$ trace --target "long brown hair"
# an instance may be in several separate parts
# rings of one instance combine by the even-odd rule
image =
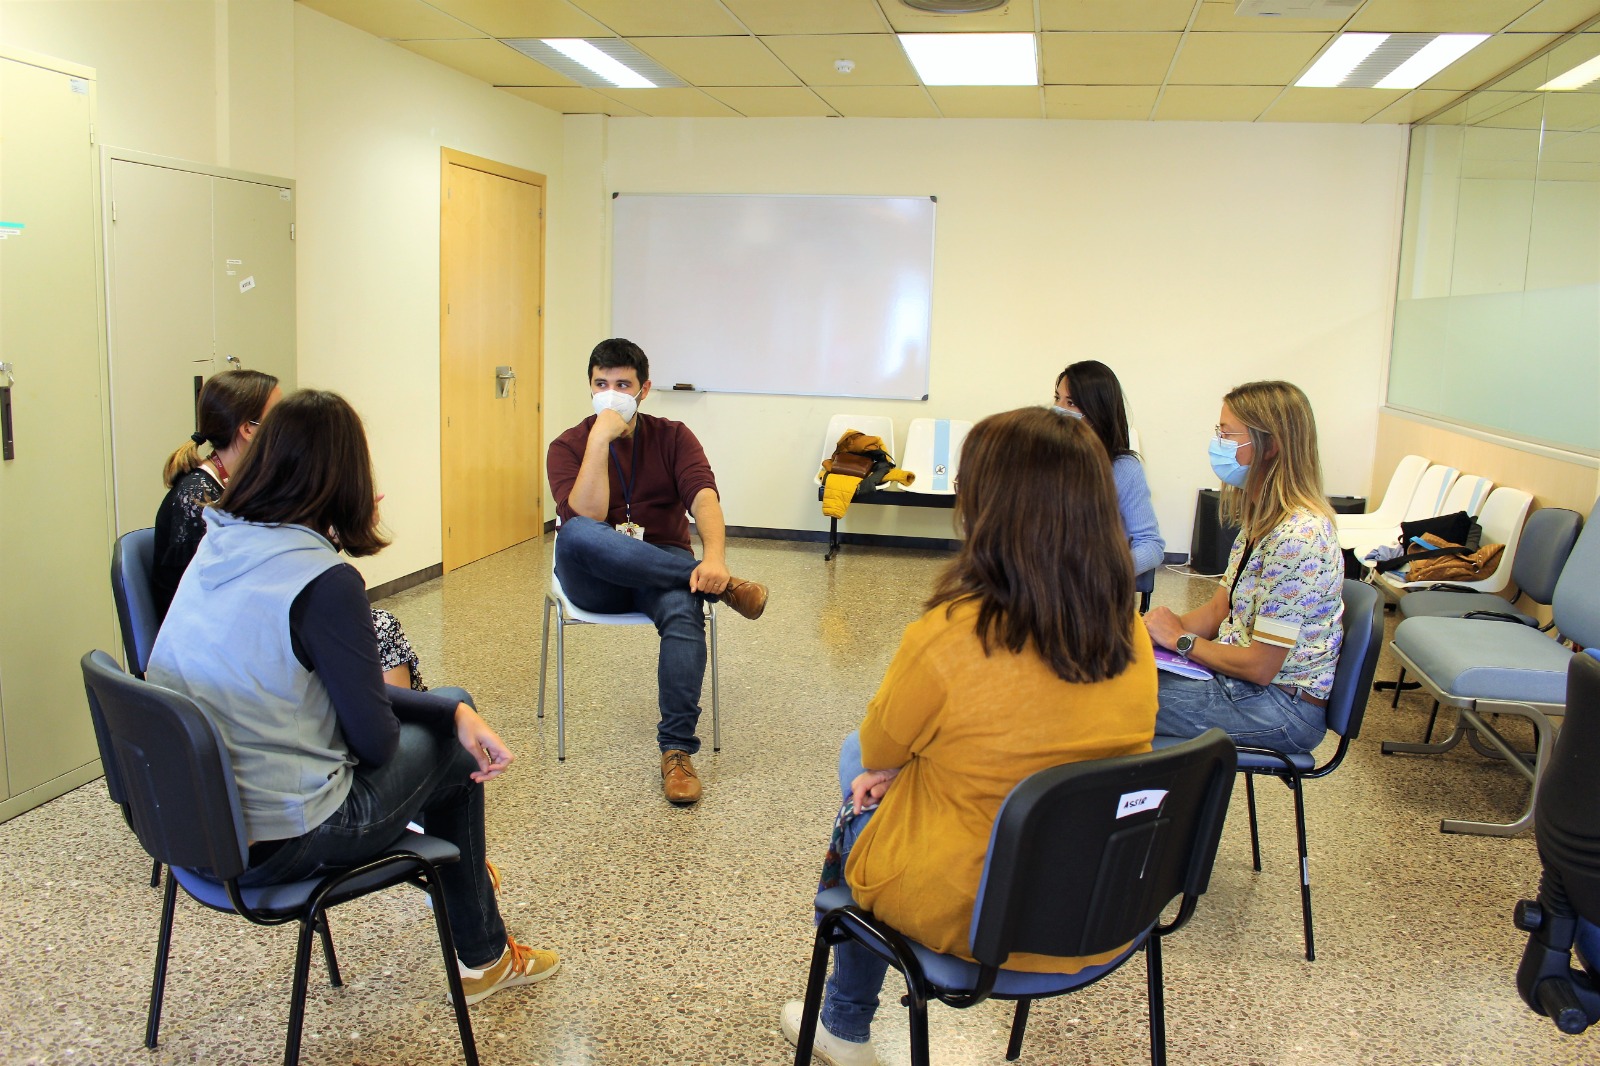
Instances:
[[[1241,527],[1248,541],[1258,540],[1298,509],[1331,517],[1333,513],[1324,493],[1316,425],[1310,402],[1300,387],[1285,381],[1268,380],[1245,383],[1226,394],[1224,402],[1247,428],[1253,448],[1244,489],[1224,489],[1223,514]]]
[[[960,603],[977,602],[976,630],[986,654],[997,644],[1017,654],[1031,643],[1058,677],[1072,683],[1098,682],[1116,676],[1131,664],[1134,581],[1132,560],[1119,513],[1109,457],[1094,431],[1081,420],[1064,418],[1043,407],[1031,407],[990,416],[973,426],[962,448],[956,514],[966,536],[957,558],[942,574],[925,609],[947,604],[947,617]]]
[[[227,449],[236,439],[242,427],[248,423],[260,421],[270,395],[280,382],[275,376],[258,371],[240,369],[218,373],[204,382],[196,403],[196,435],[211,446],[213,453]],[[199,442],[190,437],[169,456],[163,470],[164,483],[169,488],[178,480],[199,467],[203,458],[199,452]]]
[[[241,519],[264,524],[299,524],[329,536],[337,546],[351,556],[373,555],[390,543],[379,531],[370,454],[360,417],[341,396],[329,391],[301,390],[273,407],[216,507]]]

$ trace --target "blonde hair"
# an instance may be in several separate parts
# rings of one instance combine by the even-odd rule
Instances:
[[[1286,381],[1255,381],[1236,387],[1223,398],[1225,403],[1246,427],[1254,449],[1244,489],[1225,488],[1222,501],[1225,519],[1239,525],[1248,541],[1258,540],[1295,511],[1308,511],[1332,518],[1333,513],[1324,493],[1315,420],[1309,400],[1301,389]]]
[[[169,489],[180,479],[200,466],[203,459],[199,451],[200,442],[210,443],[213,453],[227,449],[246,423],[260,419],[278,379],[273,375],[251,370],[231,370],[214,375],[204,383],[196,402],[197,431],[168,457],[163,472],[164,483]]]

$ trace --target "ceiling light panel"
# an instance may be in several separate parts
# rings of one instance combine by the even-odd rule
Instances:
[[[1459,59],[1489,37],[1483,34],[1346,33],[1339,36],[1305,74],[1293,84],[1297,87],[1323,87],[1409,89],[1417,87]]]
[[[1542,91],[1572,91],[1589,87],[1600,81],[1600,55],[1551,79],[1537,88]]]
[[[1038,66],[1036,40],[1034,34],[992,33],[936,33],[932,34],[900,34],[899,39],[923,83],[927,85],[962,85],[1017,86],[1038,84]]]
[[[678,88],[686,86],[686,82],[624,40],[617,38],[593,39],[509,39],[504,42],[530,58],[570,78],[580,85],[592,88]]]

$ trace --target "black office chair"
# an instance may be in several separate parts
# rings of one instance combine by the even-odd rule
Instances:
[[[817,930],[794,1062],[803,1066],[811,1061],[831,945],[852,939],[881,956],[905,977],[911,1020],[911,1061],[916,1066],[929,1064],[927,1005],[932,998],[963,1009],[992,998],[1017,1001],[1006,1059],[1018,1058],[1032,1000],[1072,992],[1112,972],[1142,947],[1146,957],[1153,1065],[1166,1062],[1161,940],[1186,924],[1208,884],[1232,788],[1235,760],[1234,744],[1218,729],[1192,740],[1157,752],[1070,764],[1038,772],[1016,785],[999,812],[978,895],[969,947],[976,963],[937,953],[907,938],[854,904],[847,886],[825,890],[815,900],[822,917]],[[1013,951],[1071,957],[1097,954],[1129,945],[1112,961],[1071,974],[1043,974],[1003,969],[1001,964]],[[1162,911],[1179,895],[1182,904],[1171,921],[1161,924]]]
[[[384,855],[355,867],[312,880],[251,888],[237,884],[248,863],[248,848],[237,790],[225,748],[211,720],[189,698],[129,676],[104,651],[85,654],[82,664],[90,712],[103,751],[111,754],[104,763],[109,792],[130,814],[132,827],[149,855],[170,868],[165,890],[145,1041],[147,1048],[156,1048],[178,885],[205,907],[238,914],[256,925],[300,924],[284,1062],[288,1066],[298,1063],[313,931],[319,932],[332,986],[342,985],[325,913],[333,906],[405,882],[428,891],[466,1063],[477,1066],[477,1055],[436,867],[459,859],[458,849],[443,840],[405,831]]]
[[[152,592],[151,580],[154,552],[154,528],[145,528],[132,531],[119,537],[114,547],[111,570],[111,583],[129,671],[142,679],[147,671],[150,655],[161,623]],[[152,889],[160,885],[161,863],[157,860],[153,865],[150,882]],[[100,745],[101,759],[110,783],[110,756],[103,741]],[[124,817],[132,823],[124,800],[113,794],[113,800],[123,807]]]
[[[1135,590],[1138,595],[1139,601],[1138,611],[1142,615],[1148,613],[1151,605],[1151,600],[1155,585],[1156,569],[1152,569],[1136,575]]]
[[[1600,763],[1600,661],[1594,649],[1573,657],[1569,665],[1565,722],[1556,739],[1538,789],[1536,835],[1543,871],[1537,901],[1519,901],[1514,924],[1530,935],[1516,976],[1518,991],[1531,1010],[1551,1018],[1561,1031],[1575,1035],[1600,1020],[1600,777],[1594,770]],[[1583,969],[1572,969],[1570,961],[1576,943]]]

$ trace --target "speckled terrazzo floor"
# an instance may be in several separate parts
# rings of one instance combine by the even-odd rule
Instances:
[[[485,1064],[787,1063],[793,1056],[776,1027],[778,1005],[801,992],[811,931],[807,909],[836,796],[832,770],[839,740],[855,723],[945,555],[853,547],[829,565],[816,545],[742,540],[729,548],[734,571],[772,586],[771,607],[758,623],[721,615],[723,749],[698,758],[707,798],[695,809],[673,809],[661,799],[654,746],[654,642],[639,630],[580,629],[569,633],[567,762],[556,761],[553,699],[543,724],[534,716],[541,594],[549,566],[549,540],[526,544],[385,601],[407,627],[431,682],[465,685],[520,758],[489,794],[490,851],[504,872],[503,908],[516,935],[563,952],[567,967],[546,985],[503,992],[472,1010]],[[1306,786],[1319,945],[1316,963],[1302,960],[1290,795],[1269,782],[1261,790],[1265,870],[1251,872],[1241,786],[1208,897],[1167,950],[1169,1043],[1173,1064],[1371,1063],[1574,1064],[1600,1062],[1600,1033],[1569,1038],[1522,1008],[1512,982],[1523,939],[1508,921],[1513,901],[1534,892],[1538,869],[1532,840],[1441,836],[1441,815],[1511,819],[1525,796],[1520,778],[1463,748],[1442,758],[1380,757],[1379,740],[1421,735],[1428,705],[1413,693],[1394,712],[1378,697],[1364,733],[1340,772]],[[7,1063],[269,1063],[281,1060],[293,934],[259,929],[180,901],[160,1050],[147,1053],[141,1042],[160,896],[148,887],[148,864],[97,781],[0,827],[0,1059]],[[447,1063],[460,1061],[427,914],[417,894],[399,891],[339,908],[333,920],[347,987],[329,990],[315,961],[303,1063]],[[1143,965],[1136,961],[1095,987],[1035,1008],[1023,1063],[1147,1063]],[[933,1008],[934,1063],[1002,1063],[1009,1005],[987,1004],[968,1012]],[[885,1066],[908,1063],[904,1012],[890,1002],[874,1035]],[[1210,591],[1205,583],[1163,571],[1155,600],[1181,608]]]

